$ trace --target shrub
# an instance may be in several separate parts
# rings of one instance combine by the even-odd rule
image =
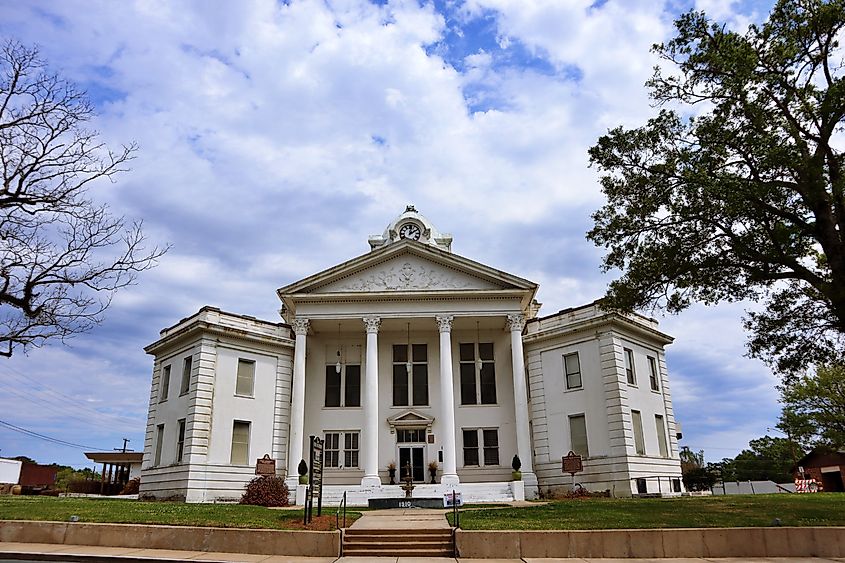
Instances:
[[[139,494],[140,477],[136,477],[128,481],[120,493],[122,495],[130,495]]]
[[[513,459],[512,460],[512,468],[515,472],[520,470],[521,466],[521,461],[518,456],[519,455],[514,455]]]
[[[252,479],[245,487],[245,491],[240,501],[240,504],[256,505],[272,507],[288,506],[289,502],[289,490],[283,479],[276,476],[262,476]]]

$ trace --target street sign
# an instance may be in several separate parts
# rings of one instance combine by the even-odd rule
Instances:
[[[321,516],[323,467],[324,441],[320,437],[310,436],[310,443],[309,491],[306,497],[306,501],[304,513],[304,521],[306,524],[311,522],[313,511],[313,502],[316,497],[317,501],[317,515]]]
[[[582,456],[570,450],[567,455],[562,457],[562,471],[574,475],[575,473],[583,471],[583,467]]]
[[[275,459],[270,458],[269,454],[265,454],[263,457],[256,460],[255,474],[263,476],[266,475],[275,475],[276,471]]]

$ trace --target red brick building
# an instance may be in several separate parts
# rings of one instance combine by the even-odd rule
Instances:
[[[845,492],[845,451],[834,451],[815,449],[799,460],[793,470],[793,474],[796,479],[801,479],[801,468],[805,479],[815,479],[820,486],[819,490],[827,492]]]

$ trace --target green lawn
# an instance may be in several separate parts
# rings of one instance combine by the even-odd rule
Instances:
[[[688,497],[668,499],[618,499],[598,498],[554,501],[549,504],[522,508],[467,510],[460,512],[461,527],[468,530],[508,530],[599,529],[770,526],[775,518],[779,518],[783,526],[845,526],[845,493],[819,493],[814,494],[735,495],[712,497]]]
[[[162,524],[173,525],[277,529],[287,529],[301,527],[303,510],[272,510],[264,507],[230,504],[188,504],[182,503],[76,498],[59,498],[43,496],[0,496],[0,520],[27,520],[68,521],[71,515],[77,515],[81,522]],[[334,522],[335,508],[323,508],[323,517],[330,516],[332,527]],[[347,512],[347,525],[361,514]]]

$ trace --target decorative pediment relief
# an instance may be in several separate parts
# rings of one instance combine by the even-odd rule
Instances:
[[[387,420],[391,433],[395,433],[396,428],[403,429],[422,428],[424,427],[430,431],[434,418],[413,410],[409,410],[390,417]]]
[[[417,256],[406,254],[394,258],[386,262],[371,267],[339,280],[335,281],[316,289],[316,293],[361,292],[380,292],[426,290],[485,289],[501,289],[501,286],[463,272],[440,265]]]

